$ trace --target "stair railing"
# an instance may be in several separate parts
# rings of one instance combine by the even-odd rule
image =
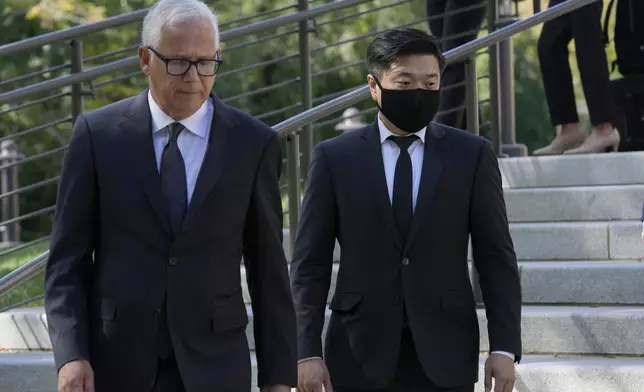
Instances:
[[[478,102],[472,90],[476,90],[477,78],[474,68],[477,51],[496,45],[521,32],[590,4],[599,0],[568,0],[560,4],[503,27],[491,33],[445,53],[448,62],[467,60],[466,85],[469,91],[466,98],[469,123],[468,127],[470,131],[477,133],[478,109]],[[370,96],[368,86],[361,86],[334,99],[305,111],[275,125],[274,129],[279,132],[280,136],[288,139],[299,134],[314,122],[365,100]],[[0,298],[23,282],[43,271],[46,265],[49,251],[46,251],[0,279]],[[89,71],[84,71],[79,75],[65,76],[62,82],[42,82],[39,87],[16,94],[21,97],[28,96],[34,93],[54,89],[92,78],[85,76]],[[299,205],[299,187],[301,180],[299,173],[288,171],[289,190],[294,189],[289,195],[289,203]],[[297,208],[289,212],[289,226],[291,242],[294,238],[298,220]],[[310,17],[312,11],[321,7],[287,16],[304,21]],[[500,152],[501,129],[495,129],[492,142]],[[14,100],[16,95],[1,94],[0,104]],[[480,301],[480,293],[478,289],[478,280],[475,274],[473,281],[477,295]],[[246,31],[261,31],[256,27],[246,27]],[[352,1],[346,0],[328,4],[324,6],[340,3]],[[299,144],[291,143],[296,152]],[[259,22],[271,25],[275,22]]]

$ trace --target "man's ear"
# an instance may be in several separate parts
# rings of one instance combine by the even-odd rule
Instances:
[[[370,88],[370,90],[371,96],[374,101],[378,102],[379,89],[374,76],[372,74],[368,74],[367,77],[367,81]]]
[[[142,46],[138,48],[138,52],[137,53],[139,58],[140,66],[143,72],[146,76],[149,76],[151,72],[150,65],[151,58],[149,49],[145,47]]]

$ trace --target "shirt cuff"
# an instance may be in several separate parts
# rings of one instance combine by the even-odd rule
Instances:
[[[515,359],[515,355],[511,353],[503,351],[492,351],[491,354],[499,354],[504,355],[510,358],[514,361]]]
[[[307,357],[309,358],[305,358],[298,360],[298,364],[311,360],[316,360],[314,359],[322,360],[322,358],[320,357]]]

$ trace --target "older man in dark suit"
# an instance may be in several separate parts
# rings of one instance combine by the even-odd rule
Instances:
[[[258,368],[258,382],[263,391],[285,392],[296,382],[295,318],[282,243],[282,212],[278,181],[281,159],[278,135],[263,123],[221,102],[211,91],[221,60],[217,19],[204,3],[197,0],[160,0],[144,19],[139,57],[143,71],[149,78],[150,88],[139,95],[78,117],[62,170],[46,280],[45,303],[61,391],[152,392],[248,392],[251,388],[251,362],[245,331],[248,319],[240,281],[240,262],[243,254],[252,301]]]

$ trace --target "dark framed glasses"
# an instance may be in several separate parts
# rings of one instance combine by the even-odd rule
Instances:
[[[214,76],[218,71],[220,66],[223,61],[221,58],[209,59],[199,59],[195,61],[182,58],[168,58],[161,54],[151,47],[147,47],[154,55],[165,63],[167,74],[174,76],[183,76],[188,73],[188,72],[193,65],[200,76]]]

